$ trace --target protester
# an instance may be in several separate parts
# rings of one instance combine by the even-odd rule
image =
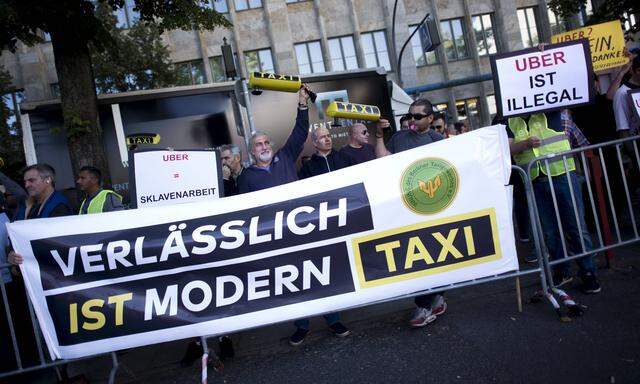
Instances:
[[[446,138],[447,137],[446,132],[446,124],[445,117],[443,113],[439,113],[437,114],[436,114],[433,122],[432,123],[431,128]]]
[[[0,194],[0,278],[8,297],[12,294],[14,290],[12,277],[9,268],[1,266],[7,263],[7,259],[6,250],[9,245],[9,240],[6,225],[10,221],[6,210],[7,206],[4,194]],[[0,349],[0,373],[14,369],[16,365],[15,357],[13,352],[13,348],[10,342],[11,338],[9,324],[6,315],[5,301],[0,296],[0,335],[4,345]]]
[[[355,123],[350,127],[349,136],[349,143],[340,150],[341,153],[351,158],[354,164],[358,164],[375,159],[376,156],[374,147],[369,142],[369,132],[366,126],[361,123]]]
[[[356,164],[352,158],[341,152],[332,150],[332,143],[331,134],[328,129],[321,127],[312,131],[312,142],[316,150],[309,160],[303,164],[298,174],[299,179],[307,178],[350,166]]]
[[[459,135],[465,133],[469,131],[467,125],[463,122],[458,122],[454,123],[454,129],[456,133],[456,135]]]
[[[312,141],[316,151],[312,156],[310,160],[304,163],[299,175],[300,179],[312,177],[347,167],[351,165],[355,164],[352,158],[340,152],[332,150],[332,140],[329,130],[323,127],[312,130]],[[330,313],[323,316],[328,326],[337,337],[347,337],[351,332],[340,321],[340,317],[339,313]],[[309,319],[300,319],[295,321],[296,331],[290,338],[289,343],[293,346],[298,346],[304,341],[309,332]]]
[[[395,132],[386,145],[386,147],[383,138],[384,129],[389,128],[390,124],[388,120],[384,119],[379,120],[377,126],[375,151],[378,158],[434,142],[443,139],[442,135],[429,129],[434,117],[431,103],[426,99],[418,99],[411,104],[408,115],[406,114],[409,124],[409,129]]]
[[[597,144],[617,139],[615,126],[616,127],[612,101],[608,99],[606,95],[602,93],[598,77],[594,72],[593,76],[594,80],[593,84],[595,91],[594,103],[587,105],[574,108],[571,111],[573,120],[580,129],[591,144]]]
[[[430,127],[434,119],[433,107],[430,101],[426,99],[418,99],[412,103],[406,116],[409,122],[409,129],[395,132],[385,147],[383,139],[384,129],[390,127],[389,121],[382,119],[378,120],[376,135],[376,153],[378,157],[381,157],[411,149],[432,143],[443,139],[443,136],[431,129]],[[438,315],[444,314],[447,306],[443,293],[439,294],[433,294],[417,296],[414,301],[417,307],[415,312],[410,321],[410,325],[414,327],[422,327],[435,320]]]
[[[269,136],[263,132],[255,132],[250,139],[250,151],[254,159],[255,163],[243,171],[238,180],[238,189],[240,193],[245,193],[260,190],[295,181],[298,179],[295,163],[302,150],[308,135],[309,120],[308,109],[309,94],[307,93],[308,87],[304,84],[298,93],[298,110],[294,128],[283,147],[274,154]]]
[[[4,186],[4,190],[3,192],[5,200],[5,212],[9,218],[14,218],[16,213],[19,205],[27,198],[27,194],[21,186],[6,175],[0,171],[0,185]]]
[[[640,117],[636,112],[631,99],[628,95],[629,90],[635,90],[640,88],[640,55],[636,55],[631,62],[628,71],[629,79],[623,82],[616,92],[613,101],[614,112],[617,130],[619,138],[624,138],[637,135],[640,131]],[[630,179],[629,184],[631,191],[636,197],[640,197],[640,170],[636,156],[636,151],[632,141],[626,141],[623,146],[624,152],[630,160]]]
[[[575,170],[574,160],[568,157],[566,169],[562,158],[549,163],[552,184],[550,186],[545,163],[540,163],[531,169],[530,176],[533,182],[537,205],[545,241],[551,260],[557,260],[564,257],[562,242],[566,240],[569,254],[579,254],[583,252],[581,244],[583,243],[587,252],[593,248],[592,241],[586,225],[584,205],[582,199],[581,181]],[[527,117],[508,118],[507,133],[509,137],[511,152],[518,164],[525,164],[537,157],[566,151],[590,144],[571,119],[568,110],[554,112],[533,114]],[[596,271],[591,255],[577,260],[582,281],[582,290],[586,293],[597,293],[602,290],[596,275]],[[553,277],[554,285],[558,287],[573,281],[568,262],[554,266]],[[561,236],[553,201],[557,202],[564,238]],[[560,133],[566,136],[562,141],[554,140]],[[578,222],[576,222],[574,214],[574,199]],[[566,176],[567,170],[569,172],[570,186]],[[572,198],[571,189],[573,189],[574,198]],[[549,144],[542,144],[545,140]],[[553,187],[554,200],[551,189]]]
[[[225,196],[232,196],[238,194],[238,179],[244,170],[241,159],[240,148],[236,145],[231,144],[227,145],[220,146],[220,153],[224,183],[224,188]]]
[[[24,183],[29,197],[19,205],[16,215],[14,220],[27,220],[32,219],[64,216],[73,214],[71,207],[67,199],[60,193],[55,190],[55,170],[47,164],[35,164],[26,168],[24,172]],[[33,331],[27,304],[24,283],[18,270],[14,268],[13,282],[7,285],[8,298],[14,320],[15,332],[19,341],[20,355],[25,366],[37,364],[37,351],[33,337]],[[8,262],[16,266],[23,263],[23,256],[12,250],[8,254]]]
[[[632,61],[628,69],[629,79],[622,84],[615,94],[613,102],[614,108],[614,112],[618,133],[621,138],[636,135],[640,127],[640,117],[638,117],[632,104],[631,100],[628,96],[628,91],[640,88],[640,56],[636,56]]]
[[[401,130],[405,130],[408,129],[409,125],[409,120],[406,115],[404,115],[402,116],[399,121],[401,128]]]
[[[80,169],[76,183],[78,184],[80,190],[84,192],[85,197],[81,203],[79,210],[79,214],[90,214],[106,212],[119,211],[124,209],[121,196],[112,190],[102,188],[102,175],[100,170],[91,166],[85,166]]]

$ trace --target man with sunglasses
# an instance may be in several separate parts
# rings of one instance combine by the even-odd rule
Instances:
[[[441,134],[442,136],[446,138],[446,124],[444,114],[441,113],[436,115],[431,126],[434,131]]]
[[[434,119],[433,107],[430,101],[426,99],[418,99],[411,104],[409,111],[406,115],[408,123],[408,129],[395,132],[385,146],[383,138],[385,129],[390,127],[389,121],[385,119],[378,120],[376,135],[376,157],[381,157],[411,149],[443,139],[442,135],[430,129],[431,124]]]
[[[435,116],[434,117],[433,107],[430,101],[426,99],[418,99],[412,103],[406,116],[409,123],[409,129],[395,132],[388,142],[386,148],[383,139],[383,131],[390,126],[389,122],[384,119],[380,119],[377,124],[376,141],[376,153],[378,157],[382,157],[432,143],[443,139],[443,136],[430,128]],[[443,314],[446,310],[447,306],[443,294],[433,294],[417,296],[414,301],[417,307],[414,314],[409,323],[414,327],[422,327],[436,320],[436,316]]]
[[[358,164],[375,159],[376,155],[374,147],[369,142],[369,132],[366,126],[361,123],[355,123],[350,128],[349,143],[342,148],[340,152],[352,159],[354,164]]]

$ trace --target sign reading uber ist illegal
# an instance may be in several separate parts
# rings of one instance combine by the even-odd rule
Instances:
[[[550,111],[587,104],[593,99],[592,76],[592,67],[590,57],[589,42],[585,39],[550,45],[548,45],[542,50],[535,48],[491,56],[491,62],[498,114],[506,118],[538,112]]]

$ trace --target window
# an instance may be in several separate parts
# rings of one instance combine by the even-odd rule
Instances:
[[[454,19],[441,21],[440,25],[442,36],[442,43],[448,60],[453,61],[467,58],[469,55],[467,48],[463,24],[463,20],[460,18],[458,19]]]
[[[116,24],[117,28],[126,29],[130,28],[138,21],[140,16],[139,12],[134,10],[135,6],[135,0],[125,0],[125,4],[123,8],[118,8],[114,13],[117,19],[117,23]]]
[[[286,0],[286,3],[295,3],[300,2],[307,1],[309,0]]]
[[[423,52],[420,38],[420,34],[417,32],[412,38],[411,42],[415,61],[417,66],[432,65],[438,63],[438,58],[435,51],[427,52]],[[409,29],[412,33],[414,29],[418,27],[418,25],[410,25]]]
[[[298,64],[299,74],[320,73],[325,72],[325,68],[323,58],[320,42],[315,42],[302,43],[294,45]]]
[[[59,83],[51,83],[50,85],[50,89],[52,98],[60,98],[61,96]]]
[[[208,2],[205,6],[209,8],[213,8],[216,12],[223,14],[228,13],[228,7],[227,0],[208,0]]]
[[[212,72],[213,82],[223,82],[227,81],[226,71],[224,64],[223,56],[218,56],[210,57],[209,59]]]
[[[456,108],[458,116],[458,121],[468,120],[469,127],[474,129],[479,128],[481,124],[480,117],[480,109],[479,100],[476,98],[469,98],[471,99],[457,100],[456,103]]]
[[[205,84],[205,79],[204,66],[202,60],[196,60],[187,62],[175,63],[179,74],[178,85],[186,85]]]
[[[361,33],[361,42],[363,47],[365,62],[366,68],[384,67],[387,71],[391,70],[387,47],[386,38],[384,31],[375,31],[377,32]]]
[[[332,38],[328,40],[329,52],[333,72],[334,71],[339,71],[357,69],[358,65],[353,36],[345,36],[343,37]]]
[[[274,74],[275,70],[270,49],[262,49],[264,50],[251,51],[245,52],[245,57],[246,67],[248,72],[270,72]]]
[[[238,11],[255,8],[259,8],[263,6],[261,0],[234,0],[235,2],[235,9]]]
[[[517,14],[521,36],[524,47],[533,47],[538,45],[539,41],[537,25],[536,14],[536,7],[530,7],[526,8],[522,8],[517,10]]]
[[[498,51],[492,25],[493,25],[493,14],[484,14],[482,15],[477,15],[472,17],[472,21],[478,53],[480,56],[494,54]]]
[[[548,14],[552,35],[553,35],[567,31],[563,20],[550,9],[548,9]]]

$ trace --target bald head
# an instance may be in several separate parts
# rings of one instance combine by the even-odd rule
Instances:
[[[349,144],[353,147],[358,148],[365,144],[369,142],[369,135],[367,127],[361,123],[354,123],[350,128],[350,140]]]

